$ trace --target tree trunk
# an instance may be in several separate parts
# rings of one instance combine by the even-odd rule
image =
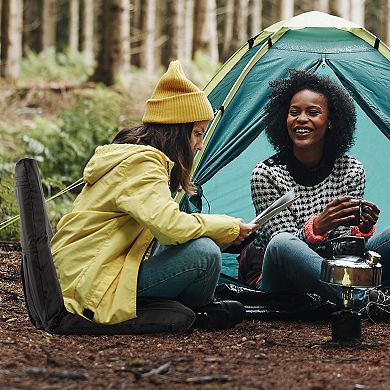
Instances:
[[[23,14],[23,0],[3,0],[1,10],[1,68],[1,76],[8,79],[16,79],[19,75],[19,65],[22,55],[22,36]]]
[[[187,68],[192,59],[193,40],[194,26],[194,0],[185,0],[185,5],[184,14],[185,12],[184,21],[184,31],[183,48],[182,59],[185,66]]]
[[[237,2],[238,6],[235,12],[237,16],[236,21],[233,26],[236,30],[234,35],[237,37],[239,44],[237,47],[237,49],[243,45],[248,39],[248,23],[249,7],[248,9],[249,1],[247,0],[240,0]],[[234,28],[233,31],[234,34]]]
[[[130,21],[129,17],[130,5],[129,0],[111,0],[111,18],[110,22],[111,26],[112,38],[110,54],[110,72],[112,75],[112,79],[114,82],[117,76],[125,79],[129,76],[130,56]]]
[[[216,0],[199,0],[195,3],[194,26],[193,55],[198,51],[203,53],[207,56],[209,61],[214,64],[218,63],[219,59],[218,52],[218,42],[216,16]]]
[[[167,3],[168,18],[167,23],[167,33],[169,38],[167,44],[167,63],[173,60],[180,59],[182,49],[181,45],[182,41],[184,23],[183,25],[184,8],[184,4],[183,0],[168,0]]]
[[[323,11],[321,12],[329,13],[329,0],[317,0],[317,7],[318,11]]]
[[[167,38],[164,33],[163,24],[163,15],[164,17],[163,5],[165,4],[165,0],[156,0],[156,8],[159,12],[156,12],[156,16],[155,29],[156,33],[154,45],[154,55],[155,69],[159,69],[162,65],[162,56],[164,44]]]
[[[351,15],[350,12],[350,0],[337,0],[337,11],[339,16],[345,19],[347,19],[349,20]]]
[[[38,52],[41,48],[40,35],[41,14],[42,0],[31,2],[24,1],[23,12],[23,36],[22,43],[23,55],[25,55],[27,49],[29,48],[34,51]]]
[[[94,61],[94,54],[93,50],[94,46],[94,15],[93,0],[81,0],[81,7],[80,40],[80,50],[83,56],[85,61],[88,65],[92,65]]]
[[[2,5],[3,0],[0,0],[0,41],[1,39],[1,33],[2,29],[1,31],[2,25],[2,11],[3,7],[2,9],[3,3]]]
[[[233,53],[237,50],[248,40],[248,33],[247,29],[248,19],[248,0],[239,0],[235,2],[233,29],[233,34],[229,51],[231,55]]]
[[[131,28],[130,35],[130,43],[132,55],[131,56],[131,63],[137,67],[142,67],[141,63],[141,59],[144,39],[143,35],[143,20],[146,15],[145,15],[147,3],[147,0],[132,0],[132,11],[130,17],[130,22]]]
[[[155,30],[156,22],[156,0],[144,0],[143,4],[144,10],[142,14],[142,50],[140,53],[140,67],[144,69],[149,72],[153,72],[155,69],[155,54],[154,52],[156,36]]]
[[[98,65],[92,79],[95,81],[101,81],[107,85],[111,85],[120,80],[127,83],[129,74],[130,58],[130,26],[129,13],[130,7],[129,0],[103,0],[103,7],[102,23],[103,27],[103,37],[98,60]]]
[[[41,50],[52,49],[54,50],[56,46],[56,21],[57,17],[56,2],[55,0],[42,0],[41,28]]]
[[[280,14],[281,16],[280,7],[280,2],[276,2],[273,0],[263,0],[262,3],[263,3],[262,10],[262,22],[263,26],[267,27],[279,21],[280,21]]]
[[[71,51],[78,51],[79,45],[79,6],[80,8],[79,0],[69,0],[69,22],[68,26],[69,30],[68,41],[68,46]]]
[[[253,37],[260,33],[262,28],[262,0],[251,0],[250,5],[249,11],[250,23],[250,36]]]
[[[351,4],[351,21],[363,27],[364,27],[365,23],[365,1],[363,0],[354,0]]]
[[[232,54],[231,47],[233,36],[234,12],[234,0],[226,0],[225,7],[225,16],[223,20],[223,29],[222,38],[223,36],[222,52],[221,56],[224,63],[230,56]]]
[[[282,0],[281,3],[281,19],[283,20],[287,20],[291,19],[294,15],[294,0]]]

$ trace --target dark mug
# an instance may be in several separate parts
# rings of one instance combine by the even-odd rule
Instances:
[[[363,207],[362,203],[359,200],[358,207],[354,212],[354,214],[353,212],[354,218],[343,223],[343,226],[357,226],[361,223],[361,219]]]

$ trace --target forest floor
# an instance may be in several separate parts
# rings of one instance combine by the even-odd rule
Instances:
[[[164,334],[132,336],[59,336],[36,330],[28,319],[20,279],[21,252],[0,252],[0,389],[188,389],[222,390],[237,389],[333,389],[390,389],[390,327],[386,324],[376,324],[364,321],[362,325],[363,341],[357,344],[340,344],[332,342],[329,323],[325,321],[270,321],[248,320],[232,329],[219,331],[190,330],[179,334]]]

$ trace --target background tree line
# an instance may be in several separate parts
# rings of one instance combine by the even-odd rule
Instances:
[[[319,10],[351,20],[365,27],[385,42],[390,42],[390,0],[184,0],[0,0],[1,14],[1,77],[8,79],[17,79],[20,71],[20,60],[31,51],[37,53],[50,50],[57,52],[70,51],[81,53],[84,61],[94,69],[91,79],[110,85],[121,79],[128,78],[131,65],[152,72],[168,64],[170,60],[179,58],[185,65],[191,62],[198,53],[202,53],[212,65],[223,62],[251,37],[257,34],[264,28],[276,22],[310,10]]]

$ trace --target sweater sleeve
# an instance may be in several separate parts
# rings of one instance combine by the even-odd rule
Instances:
[[[237,219],[226,215],[195,214],[189,214],[180,211],[179,206],[172,198],[169,186],[169,168],[164,163],[159,156],[151,152],[141,154],[128,160],[122,165],[123,181],[117,190],[116,203],[119,210],[130,215],[142,226],[150,230],[153,235],[164,245],[175,244],[180,244],[202,236],[208,236],[219,244],[230,243],[236,239],[240,231]]]
[[[347,177],[348,195],[350,195],[357,199],[363,199],[364,195],[366,182],[366,178],[365,171],[363,166],[360,162],[356,160],[351,158],[350,161],[350,167],[347,173]]]
[[[252,199],[257,215],[267,208],[275,201],[291,189],[278,182],[275,175],[273,175],[271,169],[264,164],[260,163],[255,168],[252,173],[251,180],[251,191]],[[290,206],[272,218],[259,229],[254,243],[259,250],[264,250],[270,239],[277,234],[281,232],[290,232],[306,242],[303,226],[299,226],[298,219],[294,212],[294,206]]]

